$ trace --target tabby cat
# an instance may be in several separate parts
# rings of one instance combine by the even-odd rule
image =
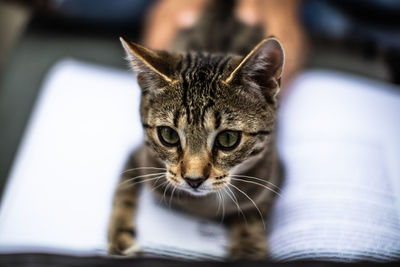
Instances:
[[[277,108],[277,95],[279,91],[284,59],[283,50],[278,40],[271,38],[262,40],[260,27],[246,26],[213,5],[193,29],[180,33],[175,42],[175,52],[157,51],[121,39],[142,91],[140,110],[145,139],[143,145],[131,155],[122,176],[120,185],[116,190],[108,234],[110,254],[130,255],[138,252],[139,247],[135,240],[135,216],[139,186],[145,184],[152,188],[156,196],[170,200],[172,207],[194,215],[213,220],[223,221],[230,231],[229,258],[263,258],[267,256],[266,227],[265,221],[281,181],[281,167],[275,144],[275,128]],[[175,197],[179,190],[179,198]]]

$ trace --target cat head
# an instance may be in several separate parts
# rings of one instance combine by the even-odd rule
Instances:
[[[142,123],[145,130],[145,141],[154,155],[165,164],[167,171],[165,177],[174,186],[195,195],[203,195],[223,188],[230,183],[230,175],[240,168],[245,168],[268,151],[275,125],[277,104],[277,95],[279,91],[284,59],[283,50],[278,40],[271,38],[261,41],[247,56],[213,54],[194,52],[183,54],[152,50],[139,45],[121,40],[133,68],[137,75],[138,82],[142,90],[142,95],[140,111]]]

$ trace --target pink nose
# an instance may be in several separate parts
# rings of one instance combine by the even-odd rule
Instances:
[[[195,189],[199,187],[207,178],[203,177],[184,177],[184,179],[191,187]]]

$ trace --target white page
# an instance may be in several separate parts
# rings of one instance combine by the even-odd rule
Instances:
[[[139,90],[131,73],[85,64],[71,60],[67,60],[57,64],[50,72],[44,84],[28,126],[8,180],[7,189],[3,198],[0,216],[0,250],[5,251],[9,250],[60,251],[82,253],[92,253],[99,249],[104,249],[106,235],[105,230],[111,206],[110,200],[121,169],[131,149],[139,144],[142,138],[141,125],[138,118]]]
[[[400,154],[400,93],[399,88],[368,80],[341,74],[315,71],[304,74],[296,80],[290,96],[282,106],[280,121],[280,150],[286,166],[287,178],[282,195],[275,208],[270,239],[271,254],[275,260],[303,259],[314,259],[355,260],[360,259],[391,260],[400,258],[400,174],[399,170]]]
[[[168,204],[168,199],[162,200],[152,197],[150,190],[146,188],[140,198],[137,222],[137,239],[144,251],[149,252],[177,257],[203,259],[220,259],[226,256],[227,240],[227,234],[224,227],[217,223],[208,221],[171,210]]]

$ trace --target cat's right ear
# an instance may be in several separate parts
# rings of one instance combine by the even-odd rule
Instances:
[[[176,66],[181,58],[177,55],[172,54],[165,51],[159,51],[150,49],[142,46],[135,43],[126,41],[120,36],[120,40],[126,52],[129,61],[132,66],[133,70],[137,72],[138,77],[138,81],[143,89],[142,85],[145,86],[150,82],[155,83],[153,82],[158,81],[164,83],[170,83],[174,82],[175,78],[175,74]]]
[[[275,100],[280,88],[280,83],[284,62],[284,52],[280,43],[277,39],[272,37],[272,38],[265,39],[258,44],[253,49],[248,55],[241,59],[240,63],[236,67],[227,78],[224,82],[228,84],[238,80],[241,81],[245,80],[250,82],[261,90],[267,100]]]

